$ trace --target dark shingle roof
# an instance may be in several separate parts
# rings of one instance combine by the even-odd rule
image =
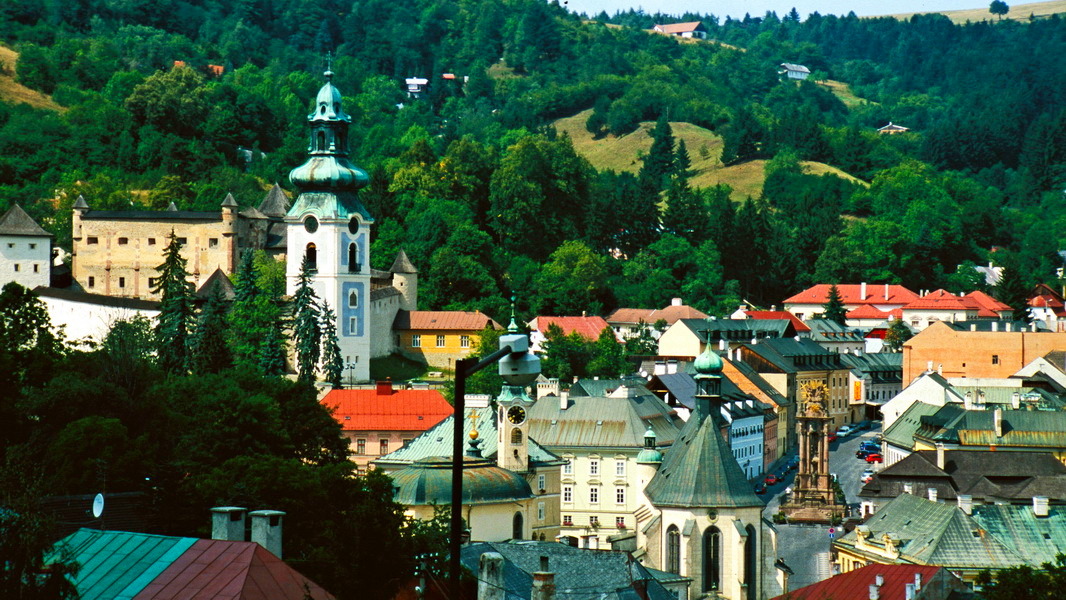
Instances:
[[[404,250],[400,249],[397,254],[393,264],[389,270],[393,273],[412,274],[418,274],[417,270],[410,261]]]
[[[667,451],[661,467],[645,489],[647,496],[655,506],[704,507],[763,507],[763,501],[756,495],[721,434],[720,422],[712,416],[704,416],[694,413],[681,431],[680,435]]]
[[[258,211],[269,217],[280,218],[286,215],[290,207],[290,203],[288,198],[280,186],[276,182],[258,207]]]
[[[461,561],[467,569],[477,574],[481,555],[487,552],[497,552],[504,557],[504,584],[507,600],[530,599],[533,573],[541,570],[541,557],[548,557],[548,571],[555,573],[555,597],[561,600],[637,600],[642,597],[648,600],[673,600],[677,597],[662,585],[651,570],[636,561],[626,552],[601,550],[582,549],[555,542],[510,541],[506,542],[477,543],[464,547],[461,552]],[[638,594],[634,584],[639,581],[647,585],[647,597]]]
[[[32,217],[28,214],[17,204],[13,204],[3,216],[0,216],[0,235],[44,237],[52,237],[52,235],[40,227]]]
[[[212,274],[196,292],[197,299],[205,300],[213,294],[213,289],[216,284],[220,286],[224,300],[230,301],[234,299],[235,295],[235,289],[233,283],[225,273],[218,267]]]
[[[142,210],[90,210],[82,215],[82,219],[119,220],[171,220],[180,221],[187,220],[210,221],[221,221],[221,212],[211,212],[170,210],[164,211]]]

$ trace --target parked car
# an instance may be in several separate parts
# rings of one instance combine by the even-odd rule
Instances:
[[[881,454],[877,453],[873,453],[866,455],[865,459],[867,463],[883,463],[883,458]]]
[[[793,471],[798,469],[799,462],[799,458],[794,456],[794,457],[790,458],[786,464],[787,471]]]
[[[836,432],[839,437],[847,437],[855,431],[854,427],[850,425],[843,425],[838,428]]]
[[[765,483],[760,482],[755,486],[754,490],[756,494],[765,494],[767,490]]]
[[[873,442],[869,441],[865,441],[860,444],[859,449],[880,453],[880,444]]]
[[[834,432],[830,432],[827,436],[827,438],[828,442],[832,443],[838,439],[838,435]]]
[[[771,473],[765,476],[764,481],[765,485],[773,485],[779,483],[778,477],[775,474]]]
[[[871,428],[871,422],[868,420],[864,420],[855,425],[855,429],[858,431],[867,430]]]
[[[859,449],[855,454],[856,458],[861,459],[866,459],[868,455],[875,454],[880,454],[879,450]]]
[[[862,472],[860,477],[860,481],[865,484],[865,483],[869,483],[872,479],[874,472],[872,469],[867,469]]]

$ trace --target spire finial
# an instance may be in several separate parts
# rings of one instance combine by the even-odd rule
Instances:
[[[332,57],[332,52],[327,50],[327,58],[326,56],[327,62],[326,70],[323,75],[326,77],[327,81],[331,81],[334,74],[331,69]]]
[[[516,322],[515,311],[515,307],[517,298],[514,292],[512,290],[511,301],[511,309],[510,322],[507,329],[508,333],[517,333],[519,329]]]

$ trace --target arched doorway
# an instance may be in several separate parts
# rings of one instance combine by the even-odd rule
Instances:
[[[671,525],[667,530],[666,566],[668,571],[676,574],[680,574],[680,533],[676,525]]]
[[[703,591],[707,592],[719,590],[721,582],[721,531],[713,526],[704,531],[703,542]]]
[[[521,512],[515,512],[513,519],[513,524],[512,539],[517,539],[515,540],[523,539],[523,517]]]

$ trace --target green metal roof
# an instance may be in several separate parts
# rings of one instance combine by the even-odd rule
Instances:
[[[454,416],[448,416],[444,420],[417,437],[405,446],[373,462],[376,466],[387,468],[394,468],[412,464],[419,460],[435,456],[450,456],[452,452],[452,442]],[[494,411],[490,408],[467,408],[465,412],[467,418],[463,418],[464,440],[468,440],[470,433],[475,427],[479,433],[482,456],[495,461],[498,440],[497,425]],[[543,447],[531,434],[528,440],[530,467],[540,467],[563,464],[564,460]],[[478,416],[475,421],[468,417],[476,412]]]
[[[707,507],[762,507],[765,503],[754,493],[751,485],[733,456],[722,434],[719,421],[711,416],[704,416],[694,413],[676,440],[667,452],[661,467],[645,489],[645,493],[655,506]]]
[[[914,435],[921,426],[921,417],[934,415],[941,407],[920,402],[915,402],[902,413],[883,434],[883,440],[899,448],[912,449],[914,445]]]
[[[463,504],[491,504],[530,499],[534,495],[527,481],[512,471],[497,466],[494,462],[478,457],[463,456],[462,499]],[[452,480],[452,459],[448,455],[420,460],[391,474],[393,481],[395,501],[406,506],[439,504],[451,504]]]
[[[1047,562],[1054,563],[1057,555],[1066,551],[1066,511],[1060,506],[1049,506],[1048,517],[1036,517],[1030,505],[996,505],[992,504],[974,506],[973,520],[990,534],[998,539],[1003,540],[1016,552],[1024,557],[1026,563],[1032,566],[1040,565]]]
[[[81,600],[131,600],[196,542],[196,538],[184,538],[125,532],[82,529],[58,542],[52,557],[66,551],[81,567],[73,581]]]
[[[584,380],[572,387],[567,410],[560,409],[560,399],[553,396],[541,397],[528,411],[530,422],[530,436],[535,438],[544,446],[555,449],[567,447],[602,448],[643,448],[645,431],[650,427],[655,434],[657,447],[667,446],[675,440],[680,430],[676,423],[676,412],[643,386],[627,380],[624,386],[620,380]],[[604,395],[574,395],[575,388],[586,394],[589,388]]]

